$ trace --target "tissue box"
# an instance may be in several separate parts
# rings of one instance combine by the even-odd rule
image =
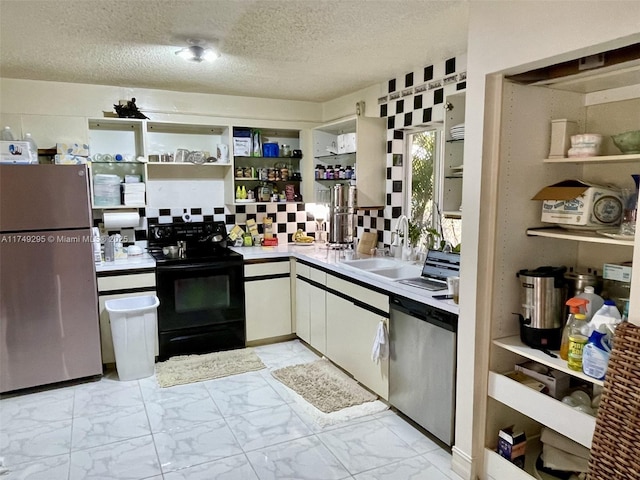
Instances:
[[[545,385],[547,392],[543,391],[543,393],[547,393],[551,396],[557,399],[563,398],[569,389],[570,385],[570,376],[562,372],[554,370],[532,361],[528,361],[521,364],[515,365],[516,372],[521,372]]]
[[[605,263],[603,270],[603,279],[608,280],[614,280],[620,282],[630,283],[631,281],[632,269],[631,262],[627,262],[620,264],[613,264]]]
[[[0,141],[0,159],[2,163],[27,164],[31,163],[36,164],[38,163],[37,152],[31,153],[29,147],[29,143],[21,141]]]
[[[524,432],[514,433],[514,426],[499,430],[497,453],[513,463],[520,468],[524,470],[526,443],[526,436]]]
[[[602,226],[614,226],[620,223],[622,212],[622,200],[620,192],[609,187],[597,185],[578,180],[567,180],[545,187],[536,194],[532,200],[543,200],[541,218],[543,222],[565,225],[593,227]]]
[[[57,154],[75,155],[80,156],[88,157],[90,155],[89,144],[67,143],[57,143],[56,146]]]
[[[73,155],[62,154],[58,154],[54,156],[54,163],[60,165],[69,165],[86,164],[88,159],[89,158],[81,156]]]

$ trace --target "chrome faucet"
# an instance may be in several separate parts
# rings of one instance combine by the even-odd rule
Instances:
[[[393,257],[400,258],[403,260],[409,260],[411,253],[411,249],[409,243],[409,220],[407,216],[401,215],[397,220],[395,232],[392,232],[392,243],[391,248]],[[395,238],[393,238],[393,234],[395,234]]]

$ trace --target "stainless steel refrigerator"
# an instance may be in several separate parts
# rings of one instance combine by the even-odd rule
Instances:
[[[0,165],[0,393],[102,374],[96,278],[92,252],[91,231],[92,222],[89,196],[88,173],[86,165]]]

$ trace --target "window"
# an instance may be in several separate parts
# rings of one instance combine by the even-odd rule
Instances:
[[[405,182],[412,187],[406,190],[404,209],[412,223],[422,225],[424,229],[430,229],[438,233],[443,239],[454,247],[459,245],[461,236],[461,218],[442,217],[441,213],[442,195],[444,169],[442,159],[442,131],[437,129],[431,130],[417,131],[406,136],[409,162],[405,165]],[[424,233],[421,240],[421,246],[430,247]]]

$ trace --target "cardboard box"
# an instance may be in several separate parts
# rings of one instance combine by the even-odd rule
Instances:
[[[510,461],[520,468],[524,470],[526,445],[526,436],[524,432],[514,433],[514,427],[512,426],[499,430],[497,452],[503,457]]]
[[[532,200],[543,200],[541,218],[543,222],[565,225],[588,227],[609,227],[619,225],[622,214],[622,198],[619,190],[578,180],[566,180],[556,184],[545,187],[536,194]]]
[[[349,133],[347,134],[342,134],[337,136],[337,149],[339,154],[355,152],[356,150],[356,133]]]
[[[246,222],[246,227],[248,231],[252,238],[253,238],[259,235],[258,227],[256,221],[253,219],[247,219]]]
[[[29,143],[22,141],[0,141],[0,160],[2,163],[23,164],[38,164],[37,152],[31,152],[29,148]]]
[[[603,279],[609,280],[613,280],[621,282],[629,283],[631,282],[632,266],[632,262],[625,262],[621,264],[604,264],[603,273]]]
[[[544,392],[547,388],[545,384],[534,378],[527,375],[522,372],[518,371],[514,371],[506,374],[505,376],[539,392]]]
[[[240,226],[236,225],[231,229],[231,230],[228,235],[231,240],[234,241],[238,239],[241,239],[245,232]]]
[[[86,157],[90,156],[90,149],[88,144],[68,143],[57,143],[56,146],[57,154],[64,155],[71,155],[82,156]]]
[[[145,192],[136,192],[134,193],[125,193],[123,196],[123,204],[129,206],[145,206]]]
[[[143,193],[147,190],[146,189],[145,183],[126,183],[126,182],[122,184],[122,189],[125,195],[128,194],[139,193]]]
[[[569,389],[570,385],[570,375],[550,368],[533,361],[528,361],[521,364],[514,365],[516,372],[521,372],[545,385],[543,392],[557,399],[563,398]]]

